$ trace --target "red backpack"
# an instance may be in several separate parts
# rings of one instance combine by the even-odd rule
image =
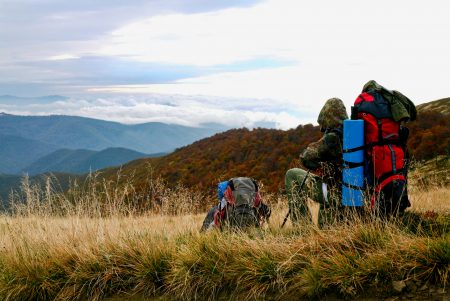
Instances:
[[[407,193],[407,170],[409,157],[406,147],[406,142],[408,134],[408,129],[401,125],[401,121],[397,122],[392,118],[391,105],[382,94],[374,90],[368,90],[358,96],[352,108],[352,119],[360,119],[364,120],[365,155],[366,159],[365,166],[365,180],[371,194],[371,207],[380,210],[381,214],[388,215],[403,211],[410,206]]]

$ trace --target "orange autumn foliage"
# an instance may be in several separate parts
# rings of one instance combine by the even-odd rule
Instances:
[[[251,130],[245,128],[230,130],[196,142],[192,144],[178,149],[172,153],[160,158],[143,159],[131,162],[122,168],[125,174],[133,174],[136,187],[141,187],[144,195],[148,193],[147,182],[148,166],[151,166],[153,176],[161,176],[169,186],[179,184],[202,191],[212,197],[216,194],[217,183],[238,176],[246,176],[256,178],[264,187],[264,191],[271,192],[277,192],[283,190],[285,172],[290,168],[300,166],[299,155],[310,143],[318,140],[322,135],[318,127],[308,123],[286,131],[281,130],[258,128]],[[410,128],[410,136],[408,142],[409,151],[414,160],[425,160],[440,155],[449,155],[450,144],[449,133],[450,120],[448,110],[436,109],[431,110],[423,109],[419,106],[417,120],[406,125]],[[445,102],[438,101],[430,104],[443,104],[444,109],[448,107],[450,103],[446,99]],[[117,171],[113,169],[105,172],[111,176]]]

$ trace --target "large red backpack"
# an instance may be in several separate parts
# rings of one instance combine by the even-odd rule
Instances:
[[[360,119],[364,120],[364,131],[366,160],[365,167],[365,180],[371,194],[371,207],[380,210],[380,213],[388,215],[403,211],[410,206],[407,194],[407,166],[409,157],[406,147],[406,141],[408,134],[408,129],[402,126],[400,121],[396,122],[393,118],[391,109],[391,105],[382,94],[374,90],[369,90],[359,95],[356,100],[352,109],[352,119]]]

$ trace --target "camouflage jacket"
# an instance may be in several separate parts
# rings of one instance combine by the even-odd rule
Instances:
[[[342,131],[339,129],[326,131],[323,137],[316,142],[310,144],[303,152],[300,156],[300,160],[305,167],[311,170],[315,171],[320,169],[320,173],[323,177],[324,181],[331,185],[342,183],[341,182],[342,151]]]

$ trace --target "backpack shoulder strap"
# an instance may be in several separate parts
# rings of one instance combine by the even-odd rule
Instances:
[[[340,128],[338,128],[326,129],[325,134],[332,133],[336,134],[342,141],[343,135],[343,130],[341,126]]]
[[[233,182],[235,178],[231,178],[228,182],[228,185],[231,189],[233,192],[235,189],[234,182]]]
[[[252,181],[255,187],[255,192],[259,192],[259,187],[255,179],[251,178]]]

